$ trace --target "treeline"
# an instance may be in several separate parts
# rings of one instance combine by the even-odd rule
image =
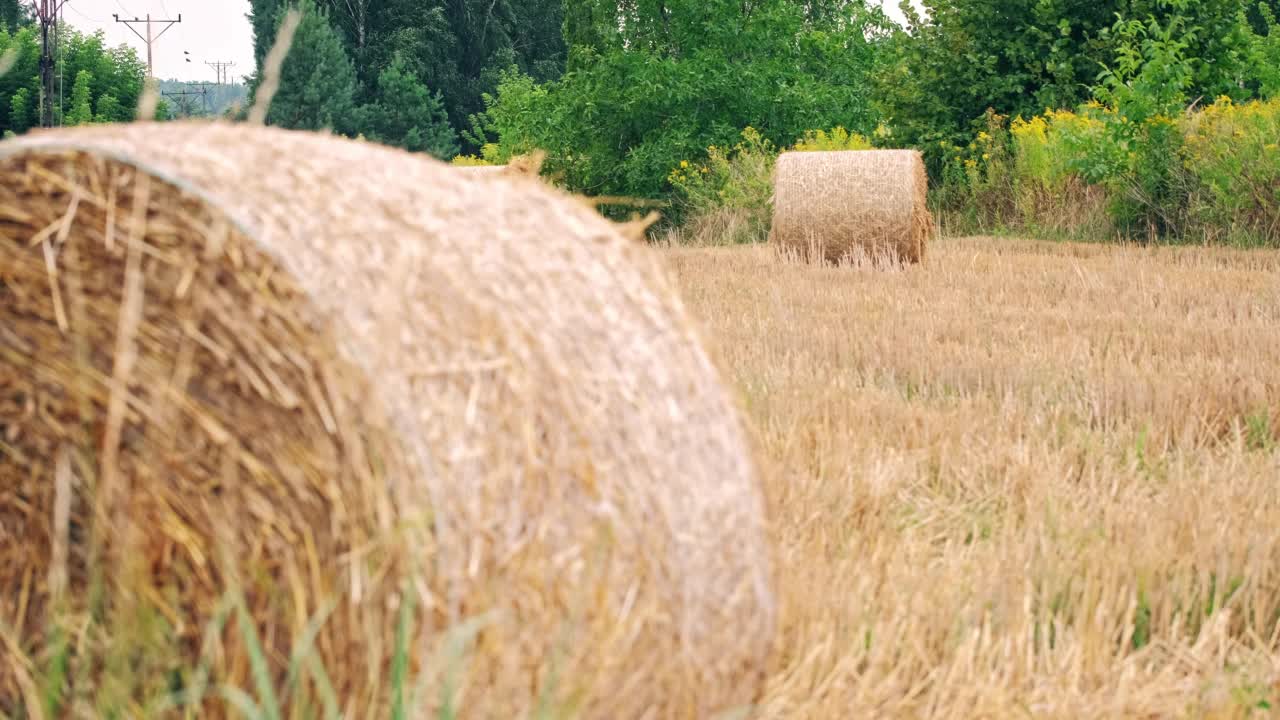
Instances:
[[[248,89],[245,85],[236,83],[218,84],[172,80],[161,80],[158,88],[169,105],[172,114],[175,118],[239,116],[247,105]]]
[[[267,119],[272,125],[328,130],[444,157],[496,163],[535,149],[546,151],[548,172],[578,192],[671,200],[673,223],[729,207],[752,211],[751,228],[766,228],[768,157],[805,139],[842,137],[837,146],[913,147],[924,152],[943,217],[968,229],[1024,229],[1166,237],[1249,235],[1280,244],[1280,29],[1277,0],[924,0],[922,13],[904,1],[905,24],[894,22],[867,0],[249,0],[259,68],[288,9],[303,12]],[[142,66],[131,50],[105,48],[101,38],[66,31],[61,122],[128,120],[142,86]],[[37,40],[17,0],[0,0],[3,47],[18,47],[14,70],[0,80],[0,129],[19,133],[35,121],[39,93]],[[1088,207],[1064,209],[1065,197],[1087,201]],[[1088,216],[1087,227],[1062,220]],[[259,81],[249,79],[250,106]]]
[[[511,68],[540,82],[557,79],[563,71],[562,0],[251,0],[251,19],[259,68],[273,44],[283,15],[292,6],[304,12],[282,72],[280,88],[271,105],[267,122],[293,128],[328,129],[446,158],[475,147],[471,130],[474,115],[484,110],[484,95],[495,91],[502,73]]]
[[[57,33],[56,88],[52,104],[54,125],[76,125],[97,122],[126,122],[135,118],[139,97],[144,87],[145,65],[131,48],[123,47],[107,47],[103,33],[85,34],[63,24]],[[21,5],[14,0],[0,0],[0,56],[8,56],[13,64],[0,78],[0,135],[19,134],[39,125],[41,90],[39,62],[41,51],[39,31]],[[158,111],[159,117],[167,117],[168,109],[162,105]]]

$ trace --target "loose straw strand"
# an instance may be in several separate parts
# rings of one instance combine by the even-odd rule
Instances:
[[[295,33],[301,20],[301,13],[295,9],[287,14],[278,32],[276,41],[264,62],[262,82],[258,89],[255,101],[249,115],[249,123],[264,126],[271,102],[279,88],[283,64],[291,47]]]

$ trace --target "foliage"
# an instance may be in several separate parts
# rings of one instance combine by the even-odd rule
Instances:
[[[232,111],[237,107],[242,108],[247,104],[249,88],[245,85],[237,83],[219,84],[197,83],[174,80],[160,80],[160,89],[162,93],[172,93],[186,91],[198,91],[203,88],[206,92],[205,97],[194,99],[191,115],[208,116],[220,116]]]
[[[471,115],[483,110],[483,93],[495,91],[501,71],[513,66],[542,81],[556,78],[564,67],[564,44],[561,36],[562,0],[314,0],[316,7],[326,13],[336,36],[355,69],[354,102],[365,107],[397,102],[381,93],[380,78],[398,58],[403,71],[434,93],[440,92],[446,113],[455,131],[468,129]],[[249,0],[258,68],[274,41],[278,15],[292,0]],[[366,132],[366,128],[352,126],[352,134]]]
[[[17,88],[11,99],[7,130],[17,134],[25,133],[32,125],[32,110],[31,93],[27,87]]]
[[[27,3],[23,0],[0,0],[0,30],[11,32],[15,31],[20,27],[30,22],[30,10]]]
[[[1010,158],[985,150],[990,145],[1001,147],[999,126],[979,136],[973,148],[948,148],[947,172],[934,198],[965,231],[1010,230],[1098,238],[1118,232],[1146,239],[1207,239],[1238,243],[1280,245],[1280,100],[1237,103],[1225,96],[1201,111],[1170,116],[1154,115],[1136,128],[1118,109],[1091,102],[1077,112],[1051,111],[1028,119],[1016,118],[1008,128]],[[1166,179],[1170,193],[1164,197],[1144,195],[1151,182]]]
[[[489,166],[500,165],[505,162],[500,156],[500,147],[496,144],[490,143],[483,146],[479,155],[459,155],[451,159],[451,163],[458,166]]]
[[[114,96],[110,94],[105,94],[98,99],[97,106],[97,112],[94,118],[94,122],[103,123],[107,123],[114,122],[113,118],[116,118],[126,114],[118,99]]]
[[[301,12],[302,18],[282,68],[279,89],[272,101],[267,117],[268,124],[294,129],[315,130],[331,130],[342,134],[354,131],[356,81],[355,70],[324,9],[317,6],[315,0],[300,0],[296,6]],[[288,8],[281,6],[276,22],[277,28]],[[255,97],[259,80],[255,79],[252,91]]]
[[[559,80],[543,84],[523,73],[505,73],[496,97],[491,97],[481,130],[498,139],[505,155],[539,148],[548,152],[548,169],[563,173],[570,187],[591,192],[657,198],[672,190],[667,173],[682,159],[700,155],[706,147],[732,145],[740,129],[749,125],[775,145],[788,144],[807,128],[843,125],[854,128],[875,128],[869,79],[884,18],[857,3],[828,20],[812,18],[809,5],[789,0],[766,4],[744,4],[735,0],[680,0],[657,5],[642,3],[615,5],[609,2],[581,0],[568,3],[571,50],[567,73]]]
[[[1079,149],[1101,145],[1105,124],[1092,113],[1079,113],[1052,110],[1028,120],[1019,117],[1012,122],[1010,130],[1013,142],[1017,176],[1021,181],[1033,183],[1049,191],[1060,190],[1079,175]]]
[[[1094,88],[1094,96],[1108,111],[1098,114],[1106,130],[1092,147],[1081,147],[1086,179],[1110,185],[1113,201],[1112,214],[1123,232],[1145,232],[1149,238],[1176,232],[1182,225],[1187,191],[1179,161],[1181,138],[1173,118],[1185,107],[1199,72],[1190,52],[1203,30],[1194,26],[1181,14],[1176,14],[1163,23],[1153,15],[1144,20],[1119,20],[1112,31],[1117,41],[1115,62],[1101,73],[1099,85]],[[1193,0],[1161,0],[1161,4],[1185,11]]]
[[[983,128],[968,144],[959,144],[944,140],[938,142],[936,150],[941,160],[941,183],[936,193],[942,205],[953,212],[959,211],[963,215],[965,223],[984,229],[1002,227],[1014,221],[1016,205],[1013,189],[1015,165],[1013,159],[1010,135],[1007,128],[1007,117],[989,110],[984,117]]]
[[[124,122],[132,119],[143,87],[145,66],[134,50],[125,46],[107,47],[104,33],[84,34],[64,24],[59,30],[62,46],[54,76],[62,83],[62,93],[54,100],[54,123],[63,125],[96,122]],[[0,80],[0,132],[19,134],[39,124],[40,118],[39,100],[42,96],[39,67],[40,43],[36,28],[26,25],[12,33],[0,28],[0,53],[15,52],[13,67]]]
[[[1030,117],[1049,109],[1070,109],[1089,99],[1100,66],[1116,68],[1133,59],[1132,53],[1146,38],[1137,37],[1150,29],[1178,31],[1180,67],[1173,69],[1186,84],[1177,89],[1192,96],[1248,95],[1251,75],[1259,65],[1255,28],[1265,27],[1263,10],[1275,6],[1272,0],[1261,1],[1257,13],[1243,13],[1237,0],[966,0],[924,0],[924,15],[904,3],[908,21],[889,45],[890,58],[877,79],[879,108],[904,142],[923,149],[936,177],[945,161],[938,143],[966,144],[983,126],[982,116],[988,109],[1012,117]]]
[[[1280,99],[1238,104],[1223,96],[1209,107],[1186,122],[1184,161],[1186,170],[1195,178],[1195,189],[1190,204],[1194,220],[1213,234],[1242,233],[1280,245]]]
[[[412,152],[427,152],[441,159],[450,158],[458,152],[457,135],[449,124],[442,98],[438,92],[433,95],[418,79],[408,73],[403,59],[397,58],[379,77],[377,100],[365,108],[362,124],[371,140],[403,148]]]
[[[93,75],[87,70],[81,70],[77,75],[73,87],[69,112],[64,119],[66,125],[79,125],[92,123],[94,119],[92,104],[92,91]]]
[[[1263,3],[1259,3],[1257,10],[1259,28],[1250,34],[1247,55],[1248,72],[1245,80],[1256,84],[1258,94],[1264,98],[1280,97],[1280,21],[1277,17],[1277,11]]]
[[[837,126],[830,131],[818,129],[806,131],[800,141],[794,146],[792,150],[801,152],[814,151],[831,151],[864,150],[871,149],[873,145],[872,141],[865,136],[857,133],[851,133],[842,126]]]
[[[709,146],[706,151],[706,160],[699,162],[681,161],[670,171],[668,179],[679,199],[679,210],[689,221],[688,235],[697,238],[732,243],[758,242],[767,236],[771,219],[772,174],[777,152],[775,146],[752,127],[747,127],[741,134],[741,140],[731,147]]]

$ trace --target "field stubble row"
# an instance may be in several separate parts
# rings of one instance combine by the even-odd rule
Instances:
[[[1280,258],[1273,253],[1183,248],[1144,249],[966,237],[938,242],[925,265],[902,270],[824,269],[778,259],[768,248],[670,249],[667,257],[743,399],[770,463],[769,496],[785,608],[778,665],[764,699],[767,717],[917,717],[1239,717],[1280,704],[1280,467]]]

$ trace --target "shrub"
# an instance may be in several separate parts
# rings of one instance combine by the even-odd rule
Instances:
[[[1238,104],[1224,97],[1185,122],[1185,146],[1183,160],[1196,185],[1190,203],[1191,216],[1208,236],[1245,235],[1274,244],[1280,243],[1280,99]]]
[[[981,128],[965,146],[942,140],[938,143],[942,168],[940,181],[936,187],[934,203],[944,226],[952,231],[969,232],[987,232],[1007,229],[1017,224],[1012,151],[1005,117],[989,110],[984,117]]]
[[[1014,167],[1015,199],[1018,221],[1023,228],[1052,235],[1075,237],[1109,235],[1112,226],[1106,214],[1106,195],[1103,188],[1088,181],[1081,171],[1079,160],[1082,148],[1095,148],[1103,144],[1104,124],[1091,114],[1049,110],[1045,114],[1026,120],[1017,117],[1010,126]]]
[[[837,151],[868,150],[874,147],[872,141],[863,135],[856,133],[851,133],[842,126],[838,126],[831,130],[807,130],[792,150],[804,152],[813,151]],[[880,134],[884,136],[887,132],[882,125]]]
[[[482,146],[480,155],[459,155],[455,157],[450,161],[452,165],[459,166],[491,166],[504,164],[505,160],[498,145],[493,143],[488,143]]]
[[[870,76],[881,54],[875,39],[886,22],[880,13],[849,7],[845,13],[818,13],[806,2],[702,2],[614,4],[625,21],[597,28],[604,37],[571,50],[565,75],[547,84],[508,74],[487,103],[485,130],[513,154],[544,149],[550,171],[563,173],[568,188],[593,194],[665,200],[672,191],[668,173],[683,160],[701,156],[709,146],[734,145],[740,129],[749,126],[778,146],[793,142],[805,129],[842,123],[855,128],[873,128],[875,123]]]
[[[774,145],[751,126],[741,132],[741,140],[731,148],[712,146],[707,149],[707,157],[701,162],[681,161],[669,174],[668,181],[675,189],[678,199],[677,212],[685,221],[685,237],[697,244],[761,242],[767,238],[771,221],[772,171],[778,152]]]

